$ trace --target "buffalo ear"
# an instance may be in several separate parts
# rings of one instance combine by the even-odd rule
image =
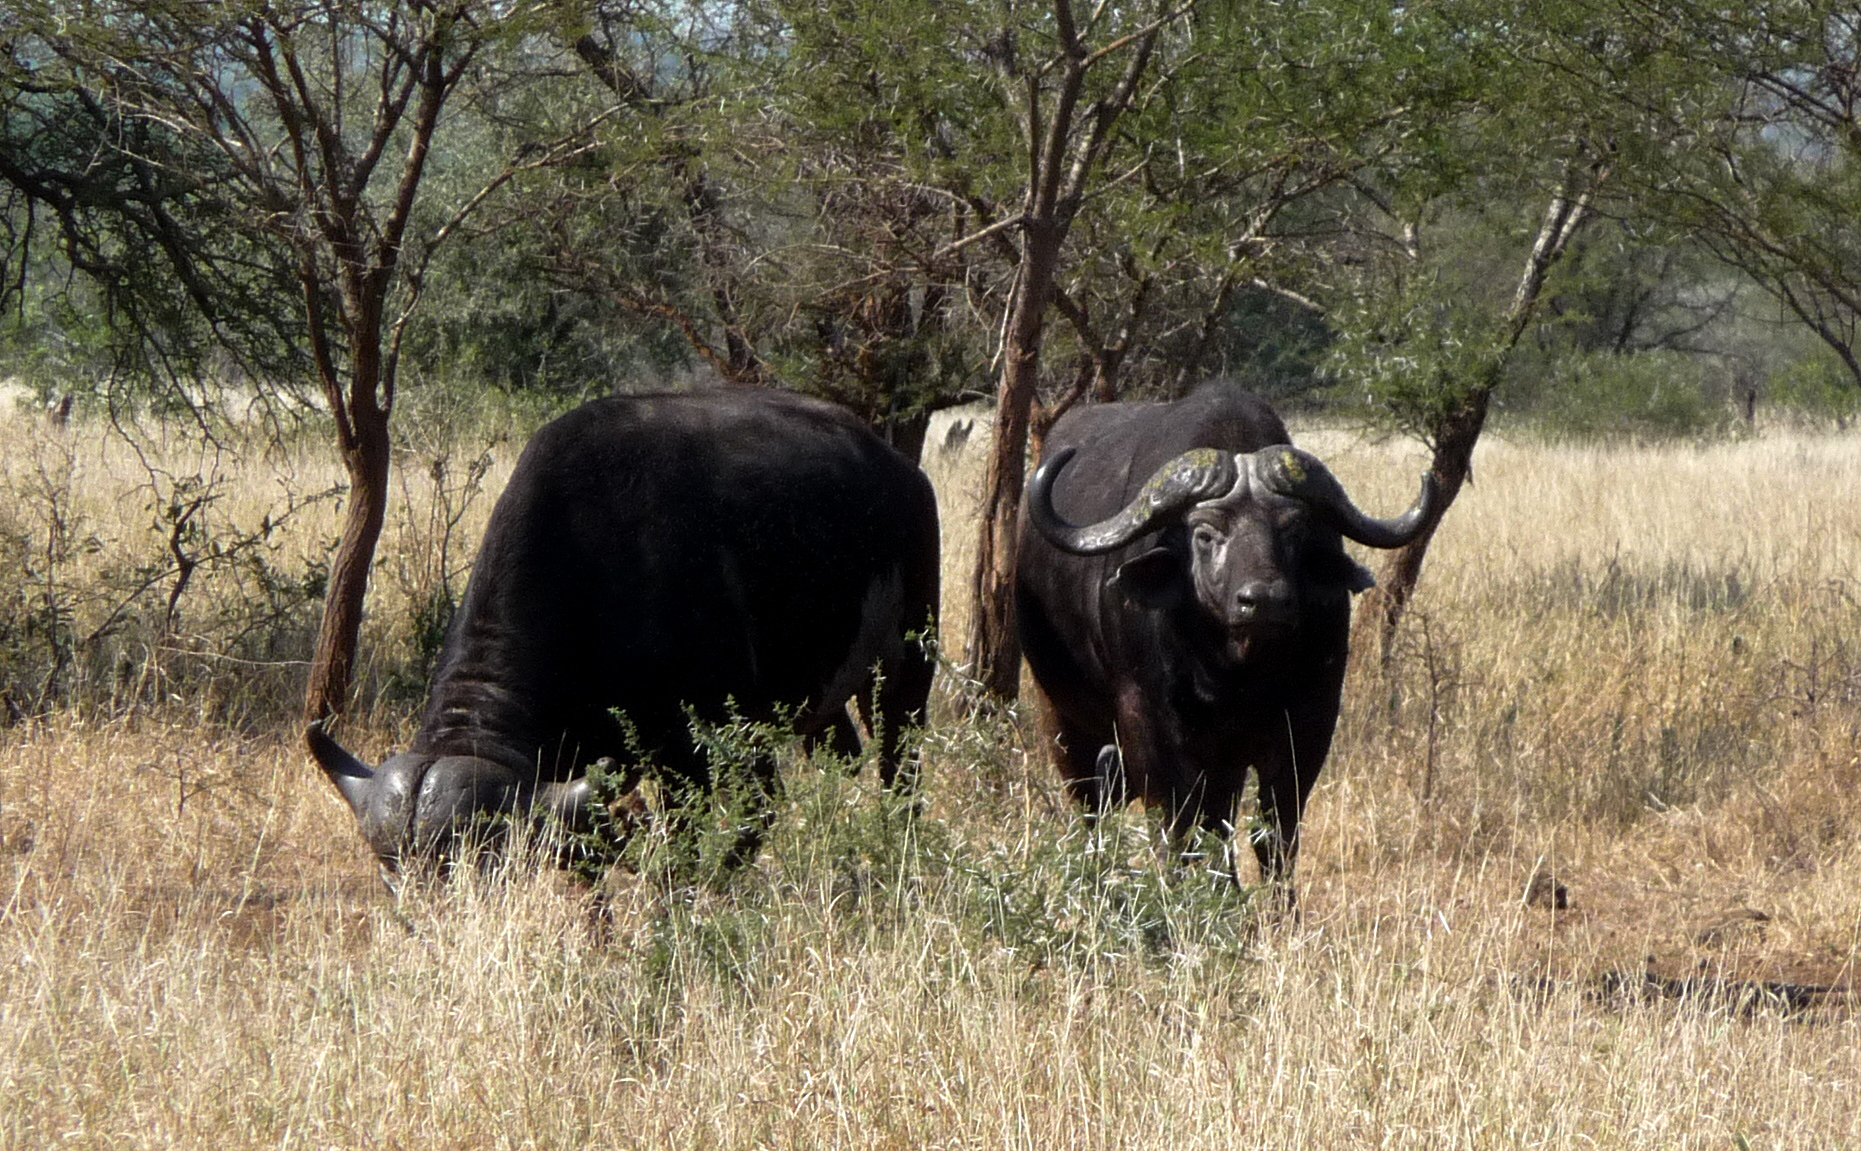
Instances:
[[[1304,579],[1311,585],[1339,588],[1350,594],[1362,593],[1376,587],[1376,581],[1371,572],[1342,551],[1309,555],[1303,570]]]
[[[1352,560],[1346,559],[1349,569],[1347,580],[1347,585],[1353,594],[1366,592],[1376,587],[1376,579],[1369,570]]]
[[[1156,547],[1124,562],[1107,584],[1137,606],[1152,609],[1167,609],[1179,603],[1185,591],[1181,560],[1167,548]]]

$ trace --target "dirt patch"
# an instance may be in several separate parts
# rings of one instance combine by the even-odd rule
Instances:
[[[1611,1006],[1665,1002],[1748,1014],[1763,1011],[1851,1017],[1856,1002],[1857,974],[1847,940],[1833,937],[1827,922],[1808,923],[1788,911],[1788,892],[1774,893],[1773,900],[1705,882],[1684,886],[1588,874],[1559,884],[1564,906],[1555,906],[1539,882],[1528,887],[1525,941],[1536,956],[1523,975],[1527,981],[1581,987],[1594,1001]]]

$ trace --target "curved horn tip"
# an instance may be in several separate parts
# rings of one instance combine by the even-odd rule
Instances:
[[[1031,522],[1041,536],[1063,550],[1073,550],[1068,545],[1079,532],[1078,528],[1062,519],[1053,505],[1052,491],[1060,474],[1076,454],[1076,448],[1069,446],[1060,449],[1040,463],[1029,480],[1024,506]]]
[[[593,789],[590,779],[585,775],[572,780],[548,784],[543,788],[538,796],[538,805],[568,828],[579,830],[583,829],[583,820],[593,797]]]
[[[1082,528],[1063,521],[1052,504],[1052,489],[1059,472],[1075,453],[1070,446],[1059,451],[1039,468],[1030,484],[1026,505],[1031,522],[1042,536],[1057,549],[1076,555],[1098,555],[1115,551],[1202,500],[1222,497],[1232,490],[1239,476],[1237,458],[1226,451],[1206,448],[1188,450],[1159,465],[1121,511],[1097,523]]]
[[[340,745],[327,731],[323,720],[317,720],[307,725],[305,732],[306,743],[310,752],[326,773],[370,777],[375,773]]]
[[[1421,509],[1424,517],[1432,513],[1439,498],[1439,482],[1431,470],[1420,474],[1421,488],[1415,506]]]
[[[1420,477],[1420,489],[1416,498],[1408,510],[1389,520],[1377,521],[1365,516],[1366,524],[1387,534],[1385,539],[1359,539],[1370,546],[1389,548],[1405,546],[1420,536],[1436,517],[1439,492],[1438,481],[1432,472],[1423,472]]]
[[[317,719],[306,726],[305,739],[312,756],[358,817],[364,813],[372,788],[375,772],[340,746],[326,730],[326,719]]]
[[[1410,538],[1420,534],[1422,529],[1436,517],[1440,492],[1439,482],[1433,472],[1421,472],[1418,494],[1410,509],[1400,517],[1401,521],[1413,524],[1413,533]]]
[[[1028,492],[1031,497],[1038,492],[1050,497],[1043,501],[1047,507],[1051,506],[1050,495],[1058,477],[1077,453],[1077,448],[1069,446],[1060,449],[1051,456],[1041,461],[1036,468],[1028,483]]]
[[[1437,490],[1434,475],[1425,472],[1421,491],[1412,507],[1390,520],[1373,517],[1358,509],[1328,467],[1318,457],[1288,445],[1274,445],[1252,454],[1253,465],[1259,469],[1258,476],[1273,491],[1303,500],[1322,513],[1342,535],[1366,546],[1384,549],[1401,547],[1416,539],[1433,520]]]

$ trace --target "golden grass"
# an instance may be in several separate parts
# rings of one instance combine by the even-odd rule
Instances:
[[[144,424],[123,435],[89,422],[58,430],[28,411],[0,416],[0,644],[7,667],[0,670],[7,715],[36,714],[50,704],[105,709],[184,698],[226,722],[261,722],[301,699],[305,664],[321,608],[321,578],[340,534],[346,476],[326,443],[302,435],[282,444],[234,427],[207,441],[189,426]],[[421,685],[399,683],[418,643],[412,618],[448,582],[456,595],[490,506],[515,457],[509,428],[496,428],[457,443],[412,429],[397,448],[393,501],[379,550],[357,691],[365,707],[386,695],[403,706]]]
[[[1551,448],[1494,442],[1442,535],[1389,670],[1361,669],[1307,826],[1299,922],[1265,923],[1205,880],[1157,874],[1142,851],[1097,871],[1023,725],[945,727],[928,740],[924,822],[890,822],[871,782],[800,766],[762,862],[723,893],[615,876],[600,900],[544,867],[388,898],[339,804],[289,736],[201,722],[198,705],[142,706],[97,719],[61,711],[0,734],[0,1146],[638,1147],[1834,1147],[1861,1142],[1861,1044],[1850,994],[1860,937],[1861,638],[1854,598],[1861,545],[1861,443],[1784,435],[1709,448]],[[1320,432],[1309,435],[1367,507],[1386,510],[1410,498],[1418,455]],[[131,539],[126,522],[85,480],[72,486],[99,538]],[[1555,913],[1520,900],[1540,865],[1569,888],[1570,909]],[[1797,1010],[1739,996],[1784,984],[1835,988]],[[413,516],[388,563],[419,563],[431,537]],[[301,491],[325,482],[313,455],[280,466]],[[380,755],[399,735],[388,721],[358,736],[359,752]],[[238,499],[276,500],[274,480],[241,474]],[[313,552],[329,521],[286,546]],[[17,479],[7,515],[30,522]]]

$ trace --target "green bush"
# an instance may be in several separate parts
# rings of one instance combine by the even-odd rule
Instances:
[[[1553,437],[1651,440],[1701,438],[1729,432],[1735,416],[1717,384],[1699,358],[1663,351],[1629,355],[1598,353],[1572,354],[1554,361],[1533,395],[1515,399],[1514,410],[1532,426]]]
[[[1766,382],[1763,400],[1768,407],[1813,420],[1833,422],[1844,429],[1861,414],[1861,390],[1843,368],[1827,356],[1809,356],[1791,362]]]
[[[737,993],[761,985],[766,964],[782,962],[780,940],[816,935],[830,920],[835,931],[890,935],[929,918],[1038,968],[1096,969],[1171,964],[1188,955],[1243,957],[1258,925],[1253,888],[1236,883],[1229,873],[1227,843],[1210,838],[1180,853],[1159,841],[1156,820],[1140,811],[1110,813],[1097,820],[1045,823],[1046,831],[1000,838],[974,825],[948,823],[927,812],[920,794],[891,793],[878,786],[870,748],[852,762],[814,748],[777,726],[739,722],[693,725],[721,785],[706,791],[648,786],[645,806],[617,795],[612,774],[597,781],[597,792],[616,814],[578,844],[582,877],[600,885],[646,881],[658,892],[659,912],[651,942],[669,969],[706,973]],[[930,737],[923,772],[962,771]],[[760,859],[743,857],[745,832],[760,840]],[[993,727],[988,717],[972,717],[963,727],[971,731]]]

